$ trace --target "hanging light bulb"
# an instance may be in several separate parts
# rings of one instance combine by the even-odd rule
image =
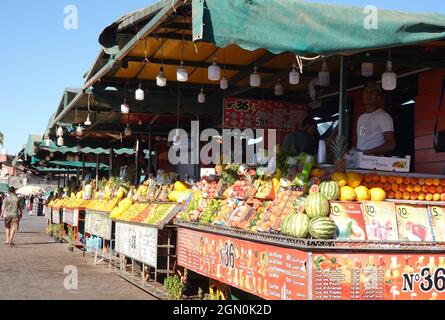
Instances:
[[[50,152],[50,157],[53,158],[54,157],[54,153],[52,152]]]
[[[92,124],[91,120],[90,119],[90,115],[89,112],[86,120],[84,123],[85,126],[91,126]]]
[[[143,125],[143,122],[141,116],[138,121],[138,125],[141,126]]]
[[[164,70],[162,66],[161,65],[160,72],[156,78],[157,86],[160,87],[165,87],[167,85],[167,81],[164,74]]]
[[[140,82],[139,87],[135,92],[135,99],[138,101],[143,101],[145,98],[145,94],[143,90],[142,89],[142,85]]]
[[[213,58],[213,63],[208,69],[208,79],[211,81],[219,81],[221,78],[221,68],[217,65],[216,61],[216,57]]]
[[[124,103],[121,106],[121,113],[124,114],[129,114],[130,110],[130,108],[126,101],[126,99],[124,99]]]
[[[387,70],[382,76],[382,88],[386,91],[391,91],[396,89],[397,85],[397,74],[392,71],[392,62],[390,59],[387,63]]]
[[[361,72],[363,77],[370,77],[374,75],[374,64],[369,62],[363,62],[361,66]],[[368,53],[365,55],[368,57],[371,55]]]
[[[129,123],[127,125],[127,127],[126,127],[124,132],[125,136],[131,136],[132,134],[132,130]]]
[[[75,155],[75,159],[74,157],[75,162],[79,162],[80,160],[80,156],[79,155]]]
[[[202,88],[198,96],[198,102],[202,104],[206,102],[206,95],[205,97],[204,89]]]
[[[300,73],[298,72],[296,64],[294,63],[292,67],[292,70],[289,75],[289,84],[294,85],[298,85],[300,82]]]
[[[50,161],[51,159],[49,155],[47,155],[45,159],[46,161]]]
[[[76,129],[76,132],[77,136],[82,136],[83,134],[83,127],[79,124]]]
[[[284,90],[283,85],[282,85],[280,80],[278,80],[278,81],[274,88],[274,95],[277,96],[283,96],[284,94]]]
[[[77,144],[76,149],[77,152],[81,152],[82,150],[82,148],[80,144]]]
[[[64,140],[62,136],[59,136],[57,140],[57,145],[59,146],[63,146],[64,144]]]
[[[177,70],[177,81],[182,82],[187,82],[188,80],[188,73],[186,69],[184,67],[184,63],[185,62],[181,61],[181,65],[180,66]]]
[[[261,85],[261,77],[259,73],[258,72],[257,73],[258,69],[256,65],[254,68],[254,73],[251,74],[250,79],[250,86],[253,87],[260,87]]]
[[[330,73],[327,66],[326,61],[323,61],[323,64],[322,69],[319,73],[319,85],[325,87],[329,86],[330,84]]]
[[[62,126],[61,128],[60,126],[57,130],[57,136],[62,137],[64,133],[63,130]]]
[[[224,75],[223,77],[220,81],[220,87],[223,91],[224,90],[228,89],[228,80]]]

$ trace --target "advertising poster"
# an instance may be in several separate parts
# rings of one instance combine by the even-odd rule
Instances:
[[[351,240],[360,241],[367,240],[366,233],[366,229],[363,216],[362,207],[360,203],[354,202],[331,202],[331,207],[330,216],[335,222],[337,226],[336,239],[343,240]]]
[[[193,271],[268,300],[308,300],[308,254],[301,251],[268,245],[212,234],[182,228],[178,228],[178,264]]]
[[[368,240],[375,241],[397,241],[399,240],[395,205],[394,203],[382,201],[378,202],[368,201],[363,201],[363,212],[366,228],[366,232]]]
[[[313,261],[312,284],[312,299],[317,300],[445,300],[445,254],[382,254],[378,253],[354,254],[314,253],[312,257]]]
[[[426,206],[418,205],[414,205],[396,204],[397,224],[398,222],[399,241],[433,241],[433,235],[428,211]]]

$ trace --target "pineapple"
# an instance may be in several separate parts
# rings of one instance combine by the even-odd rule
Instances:
[[[330,148],[333,153],[334,159],[334,169],[333,167],[334,172],[339,172],[344,173],[346,170],[346,162],[345,164],[347,149],[347,144],[346,139],[342,136],[338,136],[333,139],[330,140]]]

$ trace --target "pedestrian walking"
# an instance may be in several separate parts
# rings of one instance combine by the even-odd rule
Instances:
[[[16,191],[14,187],[9,188],[9,194],[7,198],[3,202],[2,217],[5,219],[6,237],[5,245],[14,245],[13,241],[15,234],[19,228],[19,223],[22,216],[22,209],[19,203],[19,200],[15,192]]]

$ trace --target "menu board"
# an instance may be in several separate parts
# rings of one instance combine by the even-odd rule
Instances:
[[[379,202],[367,201],[363,201],[363,212],[366,228],[366,232],[368,240],[377,241],[395,241],[399,240],[398,237],[397,221],[395,211],[395,204],[391,202],[387,202],[383,201]]]
[[[136,225],[117,222],[116,225],[116,236],[115,251],[128,257],[156,268],[157,264],[158,229]]]
[[[61,223],[60,210],[61,209],[55,208],[52,211],[52,223],[55,224],[59,224]]]
[[[312,257],[312,299],[317,300],[445,300],[445,254],[441,255],[430,254],[424,255],[417,254],[413,255],[397,254],[348,254],[314,253]]]
[[[86,211],[85,222],[85,232],[90,233],[88,234],[94,235],[106,240],[111,240],[112,236],[112,221],[109,214],[93,212],[94,211]]]
[[[331,202],[330,217],[334,220],[337,227],[336,235],[336,239],[343,240],[351,240],[362,241],[367,239],[366,234],[366,229],[363,216],[361,204],[356,202]]]
[[[45,205],[44,208],[44,213],[46,220],[51,221],[52,219],[52,211],[51,207]]]
[[[255,129],[276,129],[282,131],[295,131],[301,128],[301,124],[307,115],[307,108],[305,105],[292,103],[283,101],[244,99],[229,97],[224,100],[224,128]]]
[[[263,298],[271,300],[308,300],[308,272],[307,268],[308,256],[306,252],[246,241],[219,235],[205,233],[182,228],[178,228],[178,264],[190,270]]]
[[[429,214],[432,227],[434,240],[437,241],[442,242],[440,241],[445,241],[445,211],[443,207],[431,206],[429,206],[428,209]]]
[[[426,206],[416,205],[396,204],[397,224],[398,222],[399,241],[433,241],[433,235],[428,211]]]
[[[63,211],[63,216],[62,221],[67,224],[72,226],[76,227],[78,226],[79,214],[79,210],[77,209],[70,209],[64,208]]]

